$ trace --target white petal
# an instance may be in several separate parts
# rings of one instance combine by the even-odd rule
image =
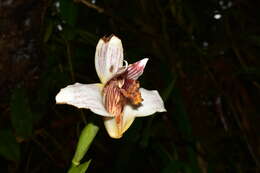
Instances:
[[[105,117],[104,120],[104,124],[106,129],[108,133],[111,138],[115,138],[117,139],[122,137],[124,132],[130,127],[133,122],[135,118],[136,117],[134,117],[129,114],[125,115],[123,115],[123,122],[121,127],[118,123],[117,125],[115,118],[111,118]]]
[[[95,59],[95,65],[96,71],[102,83],[104,84],[115,75],[119,68],[123,66],[123,49],[121,41],[118,37],[114,36],[110,37],[112,38],[101,38],[98,43],[96,48]]]
[[[84,108],[89,109],[93,112],[100,115],[105,116],[111,116],[105,109],[103,104],[102,101],[102,96],[101,94],[103,86],[100,84],[84,84],[76,83],[72,85],[69,85],[66,87],[60,90],[60,91],[56,96],[56,103],[59,104],[67,104],[72,105],[78,108]]]
[[[130,79],[137,80],[143,73],[143,72],[148,60],[150,59],[147,58],[145,58],[141,60],[129,65],[127,69],[127,78]]]
[[[137,117],[142,117],[151,115],[155,113],[156,112],[165,112],[166,110],[162,99],[159,94],[156,90],[147,90],[143,88],[140,88],[141,95],[143,99],[143,101],[140,106],[136,107],[134,107],[130,105],[126,105],[124,109],[124,115],[131,115]]]

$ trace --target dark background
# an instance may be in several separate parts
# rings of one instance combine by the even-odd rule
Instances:
[[[101,127],[84,160],[92,159],[88,172],[101,172],[126,173],[130,172],[191,173],[229,172],[233,173],[260,172],[260,142],[259,138],[260,126],[259,94],[260,84],[259,54],[260,42],[260,3],[256,0],[134,0],[129,1],[111,0],[98,0],[92,1],[80,0],[0,0],[0,168],[0,172],[27,173],[66,172],[70,166],[80,132],[87,122],[93,122]],[[138,118],[121,139],[117,140],[109,138],[103,126],[102,118],[86,110],[80,110],[68,105],[55,105],[55,96],[60,89],[75,82],[92,83],[99,81],[94,68],[94,59],[95,47],[99,38],[115,33],[123,42],[125,59],[132,63],[146,57],[150,58],[143,75],[140,80],[142,87],[159,91],[164,100],[167,112],[143,118]]]

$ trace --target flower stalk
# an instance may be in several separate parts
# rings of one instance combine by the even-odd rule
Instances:
[[[81,160],[84,156],[88,150],[96,135],[99,129],[100,128],[92,123],[88,123],[82,131],[80,136],[79,139],[77,146],[76,151],[72,160],[72,164],[76,166],[78,166],[79,165]]]

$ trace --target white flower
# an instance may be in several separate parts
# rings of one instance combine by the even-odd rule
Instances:
[[[101,38],[97,44],[95,56],[95,67],[101,83],[91,84],[83,84],[77,83],[68,86],[60,90],[56,97],[56,103],[61,104],[67,104],[75,106],[78,108],[83,108],[90,109],[91,111],[104,117],[104,124],[109,135],[113,138],[120,138],[133,122],[136,117],[142,117],[154,114],[156,112],[163,112],[167,110],[164,107],[163,101],[158,92],[154,90],[150,91],[143,88],[139,88],[139,82],[137,81],[138,77],[142,74],[148,60],[148,58],[143,59],[133,64],[128,65],[125,60],[125,66],[123,66],[123,49],[121,41],[118,37],[111,35],[113,36]]]

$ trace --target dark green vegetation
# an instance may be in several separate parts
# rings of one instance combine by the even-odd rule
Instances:
[[[0,88],[0,106],[1,110],[0,121],[0,172],[29,173],[66,172],[70,166],[79,136],[86,123],[92,122],[101,127],[83,161],[91,160],[88,172],[104,172],[123,173],[144,172],[167,173],[256,172],[260,172],[260,141],[259,137],[260,127],[260,112],[259,108],[260,84],[260,22],[259,3],[255,0],[210,0],[206,1],[182,0],[131,0],[127,1],[113,0],[96,0],[94,5],[86,0],[56,0],[1,0],[0,5]],[[142,86],[148,89],[157,89],[164,99],[167,112],[144,118],[138,118],[126,133],[122,139],[117,140],[109,138],[103,126],[102,118],[86,110],[79,110],[69,105],[55,105],[55,96],[59,89],[75,82],[92,83],[99,81],[94,68],[94,59],[95,47],[99,38],[113,33],[122,39],[126,59],[131,63],[145,57],[151,58],[140,81]]]

